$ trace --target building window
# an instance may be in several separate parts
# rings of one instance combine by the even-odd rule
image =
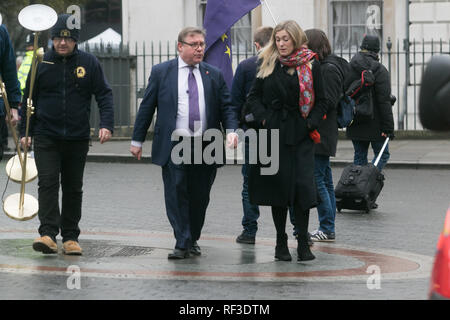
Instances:
[[[249,13],[244,16],[232,26],[231,31],[231,38],[233,50],[239,50],[239,52],[252,51],[252,40],[251,13]],[[203,26],[205,11],[206,13],[206,8],[207,0],[198,0],[199,16],[199,20],[198,22],[200,26]]]
[[[203,27],[203,23],[205,14],[206,12],[206,8],[207,0],[197,0],[198,2],[198,20],[197,18],[198,26],[199,26]]]
[[[382,42],[383,18],[383,1],[363,1],[349,0],[345,1],[337,0],[331,0],[329,9],[330,27],[330,32],[333,48],[337,52],[341,51],[354,52],[358,51],[361,42],[365,34],[377,35]]]
[[[239,52],[252,51],[252,41],[251,18],[251,13],[248,13],[235,23],[231,30],[232,45],[235,51],[239,50]]]

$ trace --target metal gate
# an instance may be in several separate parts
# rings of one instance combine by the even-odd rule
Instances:
[[[114,50],[103,47],[92,52],[98,59],[103,69],[106,78],[113,92],[114,110],[115,136],[131,136],[131,128],[134,123],[134,102],[136,99],[134,84],[132,80],[133,76],[136,72],[136,57],[128,54],[128,50],[123,50],[123,46],[118,50]],[[96,101],[93,97],[91,104],[91,112],[90,119],[91,127],[94,135],[98,133],[99,119],[99,113]]]
[[[145,90],[152,66],[177,57],[177,49],[176,42],[168,42],[163,46],[161,42],[157,44],[151,43],[135,43],[132,47],[122,46],[114,50],[110,48],[101,47],[90,51],[98,57],[104,69],[105,75],[113,89],[115,110],[115,136],[130,137],[136,114]],[[422,130],[418,115],[418,99],[421,77],[427,62],[434,55],[441,54],[450,55],[450,41],[442,39],[429,41],[407,40],[392,42],[389,38],[382,46],[380,54],[380,62],[390,71],[391,78],[392,94],[397,97],[397,102],[393,107],[393,111],[396,130]],[[245,52],[233,51],[233,68],[237,67],[238,63],[254,54],[253,47],[250,43]],[[347,45],[345,51],[341,48],[335,48],[335,53],[349,61],[358,51],[357,46]],[[94,131],[98,131],[98,111],[95,106],[91,112],[91,123]]]

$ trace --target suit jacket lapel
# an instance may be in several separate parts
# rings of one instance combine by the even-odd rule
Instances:
[[[209,128],[208,124],[210,123],[209,118],[210,114],[211,100],[211,89],[212,91],[210,73],[207,68],[204,64],[205,63],[201,62],[199,68],[202,77],[202,81],[204,90],[205,106],[205,111],[207,124],[207,128]]]
[[[176,111],[178,107],[178,59],[174,59],[170,64],[168,70],[167,70],[169,79],[168,77],[169,82],[168,82],[171,88],[171,95]]]

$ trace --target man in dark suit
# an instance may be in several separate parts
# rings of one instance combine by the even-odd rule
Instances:
[[[157,111],[152,149],[152,162],[161,166],[164,185],[166,212],[174,232],[176,243],[173,253],[169,254],[168,259],[183,259],[193,255],[200,255],[201,251],[197,242],[200,237],[209,200],[210,191],[216,175],[217,168],[224,159],[217,159],[217,163],[209,164],[202,160],[198,163],[184,162],[180,164],[172,158],[172,150],[177,143],[174,136],[190,139],[191,145],[190,155],[193,155],[196,143],[200,139],[200,144],[204,149],[205,143],[201,140],[206,130],[223,128],[234,131],[238,128],[238,114],[236,108],[232,106],[230,94],[221,72],[216,68],[202,61],[205,47],[205,35],[202,29],[187,27],[180,32],[177,46],[179,57],[153,67],[147,88],[136,118],[130,152],[139,160],[142,155],[142,145],[156,109]],[[236,132],[227,134],[227,146],[236,148],[238,140]]]

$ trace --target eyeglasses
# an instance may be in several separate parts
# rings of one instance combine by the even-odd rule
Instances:
[[[63,39],[66,43],[71,43],[75,42],[75,40],[69,37],[54,37],[53,40],[57,42],[62,42]]]
[[[195,43],[190,43],[182,41],[180,42],[187,45],[188,45],[192,48],[194,49],[198,49],[199,48],[204,49],[206,46],[205,42]]]

